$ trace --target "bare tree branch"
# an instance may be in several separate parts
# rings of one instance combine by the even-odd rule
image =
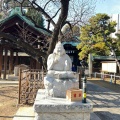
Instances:
[[[53,24],[53,26],[55,26],[55,23],[47,13],[44,11],[44,9],[37,4],[36,2],[32,1],[32,3],[30,2],[33,8],[39,11],[48,19],[51,19],[51,22]],[[36,5],[34,6],[34,5]],[[35,7],[35,6],[37,6]]]
[[[50,0],[45,4],[45,5],[43,9],[45,10],[46,6],[52,1]]]
[[[59,12],[61,8],[60,7],[53,17],[47,20],[48,22],[48,27],[47,27],[49,31],[50,24],[52,19],[55,18],[58,13]]]

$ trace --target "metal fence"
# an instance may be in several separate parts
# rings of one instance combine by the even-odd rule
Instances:
[[[29,70],[29,69],[27,70],[22,70],[24,71],[20,70],[19,73],[19,89],[18,100],[18,104],[26,104],[33,103],[36,96],[37,90],[40,89],[44,89],[44,85],[43,81],[44,75],[45,72],[40,70],[34,69]]]
[[[105,74],[107,73],[102,72],[98,73],[100,72],[94,72],[93,74],[95,78],[101,78],[101,80],[109,79],[110,83],[112,83],[116,84],[116,80],[120,80],[120,76],[115,74],[116,73]]]

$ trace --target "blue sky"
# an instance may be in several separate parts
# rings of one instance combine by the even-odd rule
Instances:
[[[106,13],[110,15],[113,14],[118,14],[119,13],[120,15],[120,0],[97,0],[96,8],[95,13]]]

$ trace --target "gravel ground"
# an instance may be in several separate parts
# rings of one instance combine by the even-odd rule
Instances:
[[[18,92],[18,87],[16,86],[10,86],[4,85],[0,85],[0,120],[12,120],[14,116],[14,115],[18,109],[20,107],[17,106]]]

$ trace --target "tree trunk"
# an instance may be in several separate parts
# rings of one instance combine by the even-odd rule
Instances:
[[[66,19],[68,15],[69,1],[70,0],[61,0],[61,12],[58,20],[56,25],[55,26],[52,36],[52,37],[49,47],[48,51],[48,55],[52,53],[54,49],[57,42],[58,42],[58,38],[60,30],[61,30],[62,26],[66,20]]]

